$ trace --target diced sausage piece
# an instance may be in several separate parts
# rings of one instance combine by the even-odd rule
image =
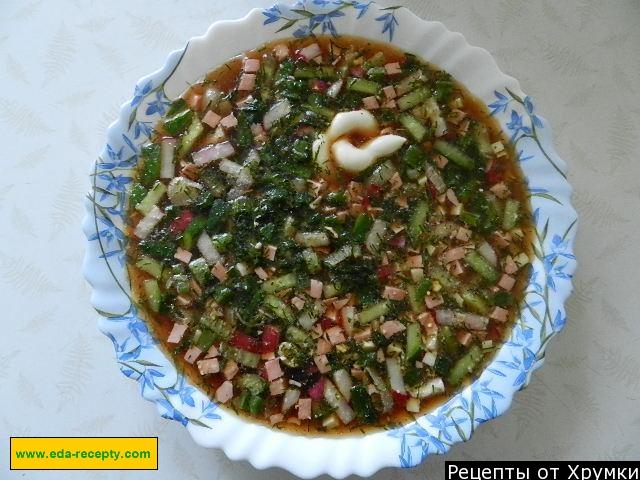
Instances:
[[[460,344],[464,346],[468,346],[472,340],[472,336],[470,332],[464,331],[460,331],[456,332],[456,337]]]
[[[406,297],[406,291],[402,289],[390,286],[385,286],[383,292],[382,297],[388,299],[400,301]]]
[[[437,333],[438,327],[432,315],[428,312],[424,312],[417,316],[418,321],[422,326],[424,330],[427,335],[432,335]]]
[[[414,255],[407,257],[407,261],[406,263],[407,267],[412,268],[418,268],[423,266],[423,260],[422,255]]]
[[[221,403],[225,403],[230,400],[233,396],[233,384],[227,380],[221,384],[218,388],[215,393],[215,400]]]
[[[220,122],[222,118],[221,116],[214,112],[210,110],[204,115],[204,116],[202,120],[203,122],[204,123],[211,127],[215,129]]]
[[[397,95],[395,89],[393,86],[386,86],[383,88],[383,92],[388,100],[396,99]]]
[[[433,296],[427,295],[425,298],[425,305],[430,309],[436,308],[438,306],[444,303],[444,300],[439,296]]]
[[[368,110],[372,110],[377,109],[380,107],[379,103],[376,97],[374,96],[369,96],[362,99],[364,107]]]
[[[279,44],[274,47],[274,56],[275,54],[277,61],[281,61],[288,57],[290,53],[288,45],[284,44]]]
[[[299,399],[297,404],[298,408],[298,419],[302,420],[311,419],[311,412],[312,402],[311,398],[305,398],[303,399]]]
[[[462,247],[455,247],[447,250],[443,253],[441,257],[444,262],[447,263],[458,260],[463,259],[467,251]]]
[[[175,323],[167,339],[167,343],[176,344],[180,342],[183,336],[187,329],[187,325]]]
[[[511,275],[517,272],[518,270],[518,266],[510,255],[508,256],[507,256],[505,261],[504,268],[505,273]]]
[[[371,330],[368,326],[367,328],[354,334],[353,338],[358,342],[363,342],[370,339],[372,334]]]
[[[202,354],[202,351],[198,348],[194,346],[191,346],[185,353],[184,358],[187,363],[192,364],[193,364],[198,357]]]
[[[226,280],[227,278],[227,271],[223,264],[219,262],[216,262],[211,271],[214,277],[218,279],[218,280],[222,282]]]
[[[308,61],[313,59],[321,55],[322,51],[317,43],[313,43],[303,48],[298,52]]]
[[[265,130],[262,124],[260,123],[255,123],[250,126],[252,133],[255,137],[261,137],[265,134]]]
[[[285,390],[285,383],[283,378],[281,378],[275,381],[274,381],[269,384],[270,394],[271,396],[275,396],[283,394]]]
[[[192,254],[190,251],[182,249],[183,248],[178,247],[176,253],[174,254],[174,258],[187,264],[191,261]]]
[[[388,99],[383,103],[382,107],[388,109],[395,109],[397,106],[396,101],[393,99]]]
[[[319,355],[314,357],[314,362],[316,365],[320,373],[326,373],[330,371],[331,370],[328,359],[326,355]]]
[[[260,354],[260,358],[263,360],[270,360],[275,358],[275,352],[271,351],[272,352],[268,352]]]
[[[345,342],[346,340],[345,336],[341,327],[335,326],[326,330],[327,336],[329,341],[332,345],[336,345]]]
[[[498,283],[498,286],[502,288],[507,291],[510,291],[513,287],[515,283],[515,279],[509,275],[505,274],[503,274]]]
[[[224,375],[227,380],[231,380],[237,374],[239,370],[239,366],[236,362],[232,360],[228,360],[224,367],[223,372]]]
[[[380,327],[380,331],[387,339],[394,335],[406,329],[406,327],[400,322],[396,320],[385,321]]]
[[[272,381],[282,376],[283,372],[280,366],[278,357],[265,362],[265,368],[268,380]]]
[[[217,357],[219,354],[219,352],[215,345],[212,345],[207,352],[204,358],[206,359],[211,358]]]
[[[265,280],[268,278],[268,274],[262,267],[258,267],[254,269],[254,271],[259,278],[263,280]]]
[[[220,368],[219,364],[219,360],[216,358],[211,358],[198,361],[197,364],[198,369],[201,375],[205,375],[219,372]]]
[[[192,94],[187,97],[186,101],[188,105],[192,110],[196,110],[196,111],[200,110],[201,105],[203,96],[199,94]]]
[[[223,127],[227,128],[231,128],[236,127],[238,123],[236,118],[232,112],[228,115],[220,120],[220,125]]]
[[[270,422],[273,426],[273,424],[281,423],[284,419],[284,418],[283,414],[279,413],[280,414],[275,414],[270,416],[269,418]]]
[[[504,309],[500,307],[495,307],[491,313],[490,314],[490,318],[502,323],[506,322],[506,321],[508,317],[508,310]]]
[[[260,60],[251,58],[246,58],[244,61],[243,70],[247,73],[255,73],[259,71],[260,67]]]
[[[452,273],[457,276],[458,276],[464,273],[464,269],[460,261],[458,260],[456,260],[453,264],[453,266]]]
[[[399,189],[402,185],[403,183],[401,178],[398,172],[395,172],[390,179],[389,182],[391,186],[391,190],[395,190]]]
[[[323,338],[322,337],[318,339],[316,349],[316,354],[319,355],[323,355],[330,352],[332,348],[331,343]]]
[[[456,239],[460,241],[464,242],[468,241],[471,237],[472,233],[469,229],[462,227],[460,227],[457,231],[456,235]]]
[[[321,298],[323,289],[323,282],[313,279],[310,280],[310,285],[309,294],[312,298],[316,298],[317,299]]]
[[[400,68],[399,62],[392,62],[391,63],[387,63],[384,67],[388,75],[393,75],[402,73],[401,66]]]
[[[274,261],[276,255],[277,249],[277,247],[272,245],[267,245],[265,248],[264,253],[266,258],[271,261]]]
[[[333,307],[337,310],[340,310],[349,303],[350,299],[349,295],[346,298],[334,300],[332,303]]]
[[[434,162],[438,168],[443,169],[446,165],[448,162],[448,158],[442,155],[437,155],[433,158]]]
[[[291,299],[291,303],[299,310],[301,310],[303,309],[305,304],[305,300],[299,297],[296,296]]]
[[[447,199],[454,205],[460,205],[460,203],[454,191],[450,188],[448,190],[447,188],[446,195]]]
[[[251,73],[245,73],[241,75],[240,80],[238,86],[238,91],[252,91],[255,87],[256,79],[256,75]]]

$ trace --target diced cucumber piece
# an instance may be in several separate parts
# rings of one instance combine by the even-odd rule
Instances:
[[[204,285],[209,278],[210,274],[209,268],[204,258],[198,258],[189,262],[189,269],[196,280],[200,285]]]
[[[194,338],[194,344],[201,350],[205,352],[211,347],[216,339],[216,334],[212,331],[206,328],[199,331],[197,338]]]
[[[485,300],[479,295],[469,290],[466,291],[461,294],[465,305],[470,310],[478,314],[482,315],[486,315],[489,311],[489,307]]]
[[[358,313],[356,318],[359,323],[363,324],[367,324],[374,320],[379,318],[385,315],[389,312],[389,303],[385,301],[372,305]]]
[[[427,134],[427,128],[417,119],[411,114],[406,113],[399,116],[399,120],[403,127],[407,129],[412,137],[418,142],[421,142]]]
[[[310,248],[306,249],[302,252],[303,261],[304,259],[306,266],[309,273],[314,273],[318,272],[321,268],[320,261],[316,252]]]
[[[208,220],[204,217],[195,217],[189,224],[183,233],[182,244],[182,248],[186,250],[191,250],[196,243],[197,239],[204,230],[207,225]]]
[[[422,347],[421,328],[420,324],[416,323],[411,323],[407,325],[406,334],[406,355],[405,357],[407,361],[414,360],[420,351]]]
[[[143,287],[148,304],[152,311],[159,312],[162,300],[162,296],[157,280],[153,279],[148,279],[143,281]]]
[[[448,383],[453,386],[459,385],[468,375],[472,373],[482,359],[483,355],[481,349],[477,345],[473,345],[467,353],[455,362],[448,375]]]
[[[380,91],[381,87],[379,83],[373,81],[360,78],[349,78],[347,81],[347,89],[353,91],[370,95],[377,95]]]
[[[330,254],[324,259],[324,263],[330,267],[334,267],[351,256],[352,254],[352,246],[348,244],[344,245],[334,252]]]
[[[313,340],[309,334],[304,330],[295,326],[289,326],[286,331],[286,339],[290,342],[300,347],[305,350],[310,350],[314,348],[315,344]]]
[[[182,134],[192,121],[193,115],[194,117],[194,112],[187,108],[177,113],[172,116],[168,117],[164,122],[164,128],[170,135],[175,136]]]
[[[292,311],[290,307],[280,299],[273,295],[267,295],[264,300],[266,305],[268,306],[275,315],[289,322],[293,322],[295,319]]]
[[[429,270],[429,273],[432,278],[436,280],[447,290],[453,290],[457,289],[459,285],[459,281],[448,272],[440,267],[434,267]]]
[[[418,243],[425,229],[426,222],[429,210],[429,204],[425,201],[420,201],[416,206],[410,219],[408,230],[409,235],[413,243]]]
[[[504,230],[508,231],[515,227],[518,220],[518,213],[520,204],[519,201],[512,199],[508,199],[505,204],[502,226]]]
[[[452,162],[463,168],[470,170],[474,168],[475,164],[474,160],[468,155],[456,146],[443,140],[437,140],[434,143],[434,149],[446,157]]]
[[[260,356],[259,354],[229,346],[226,346],[222,352],[222,355],[226,358],[231,359],[242,365],[252,368],[256,368],[260,360]]]
[[[197,115],[194,115],[191,123],[188,128],[187,132],[182,136],[178,152],[178,157],[184,157],[192,149],[200,135],[204,132],[204,128],[200,120]]]
[[[224,341],[228,340],[233,332],[234,328],[233,324],[221,317],[205,316],[200,318],[200,323],[212,331],[217,341]]]
[[[430,97],[430,92],[427,88],[423,87],[424,88],[419,88],[408,93],[397,100],[397,105],[401,112],[412,108],[418,105]]]
[[[481,255],[476,251],[472,250],[465,255],[465,260],[469,266],[481,276],[490,282],[495,283],[499,280],[500,276],[499,272]]]
[[[425,311],[426,307],[424,303],[424,295],[421,299],[417,294],[417,291],[415,285],[407,285],[407,292],[410,306],[412,311],[416,313],[421,313]]]
[[[152,276],[158,280],[161,276],[163,268],[162,264],[156,260],[150,257],[143,255],[141,255],[136,263],[136,267]]]
[[[251,373],[246,373],[241,376],[238,382],[240,387],[245,390],[249,391],[253,396],[258,396],[266,390],[267,386],[267,382],[260,375]]]
[[[160,144],[151,144],[142,148],[140,156],[141,164],[138,179],[141,184],[148,188],[149,188],[159,179],[161,166],[160,157]]]
[[[165,194],[167,190],[166,186],[160,181],[156,181],[152,188],[148,191],[144,198],[136,205],[135,204],[135,209],[144,215],[148,214],[151,210],[162,198]]]
[[[268,293],[274,293],[284,289],[294,287],[297,283],[297,278],[295,273],[292,272],[266,281],[262,284],[262,290]]]

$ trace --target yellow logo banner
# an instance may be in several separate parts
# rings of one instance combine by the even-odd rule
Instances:
[[[10,469],[15,470],[158,470],[158,437],[10,437]]]

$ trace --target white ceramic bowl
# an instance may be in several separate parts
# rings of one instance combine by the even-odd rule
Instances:
[[[203,36],[192,38],[184,49],[170,54],[164,67],[137,82],[133,99],[122,107],[119,119],[109,128],[107,145],[90,172],[92,187],[83,226],[88,239],[84,273],[93,288],[92,303],[101,315],[99,326],[115,345],[118,363],[123,373],[139,382],[143,397],[154,402],[162,416],[182,422],[199,445],[222,448],[231,459],[248,459],[257,469],[278,466],[306,479],[324,473],[340,478],[354,473],[365,477],[386,466],[410,467],[418,464],[431,454],[444,454],[456,442],[467,441],[479,425],[505,412],[515,392],[527,385],[532,372],[542,364],[547,343],[565,324],[564,302],[571,291],[571,279],[576,263],[571,249],[576,229],[576,213],[570,204],[571,189],[565,178],[566,165],[554,151],[549,125],[536,112],[532,100],[522,92],[517,81],[501,72],[488,51],[468,45],[462,34],[449,32],[441,23],[422,20],[403,7],[383,8],[370,1],[308,0],[291,6],[277,5],[265,10],[254,9],[241,20],[215,22]],[[185,379],[164,354],[132,304],[125,268],[125,224],[127,191],[140,149],[171,100],[179,96],[186,87],[229,58],[277,38],[312,34],[349,34],[389,42],[448,71],[486,104],[516,145],[527,181],[537,230],[534,263],[522,312],[508,340],[478,380],[434,411],[401,428],[358,436],[318,437],[294,435],[246,421],[215,404]]]

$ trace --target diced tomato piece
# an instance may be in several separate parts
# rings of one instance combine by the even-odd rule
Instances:
[[[391,393],[394,401],[394,405],[396,408],[400,408],[404,409],[409,398],[409,395],[400,393],[392,389]]]
[[[381,282],[383,282],[390,278],[394,273],[394,271],[395,271],[393,266],[389,264],[390,265],[381,265],[378,269],[378,277]]]
[[[320,321],[320,324],[323,330],[326,330],[330,328],[334,325],[334,323],[330,318],[326,317],[322,317]]]
[[[268,381],[268,375],[265,367],[264,364],[258,369],[258,374],[264,379]]]
[[[355,67],[351,67],[350,71],[351,75],[355,77],[361,78],[363,77],[365,72],[364,71],[363,67],[359,66],[353,66]]]
[[[280,332],[275,326],[267,325],[264,330],[262,334],[259,347],[260,351],[259,353],[267,353],[275,351],[279,343],[280,336]]]
[[[367,189],[367,195],[370,197],[378,197],[380,196],[382,192],[382,188],[380,185],[374,184],[370,184]]]
[[[312,90],[320,92],[325,92],[328,88],[328,84],[327,82],[322,80],[314,79],[311,86]]]
[[[237,348],[251,352],[256,353],[260,353],[260,343],[254,338],[240,331],[236,331],[230,341],[231,345]]]
[[[503,172],[496,168],[491,168],[491,169],[485,172],[485,177],[487,184],[492,185],[496,184],[502,181],[504,177],[504,176]]]
[[[302,54],[301,49],[296,49],[293,55],[294,60],[299,61],[307,62],[307,60],[303,53]]]
[[[320,377],[313,386],[308,389],[308,395],[314,400],[318,401],[322,399],[324,395],[324,377]]]
[[[429,193],[430,197],[434,199],[438,196],[438,192],[436,188],[433,184],[432,182],[428,181],[426,185],[427,191]]]
[[[170,232],[174,234],[180,233],[184,231],[188,226],[194,218],[194,214],[188,210],[184,210],[175,218],[170,225]]]
[[[487,334],[486,338],[487,340],[498,341],[502,338],[502,333],[501,328],[492,321],[488,326],[487,329]]]
[[[406,245],[406,237],[404,234],[400,234],[395,236],[389,241],[389,245],[395,248],[403,249]]]

